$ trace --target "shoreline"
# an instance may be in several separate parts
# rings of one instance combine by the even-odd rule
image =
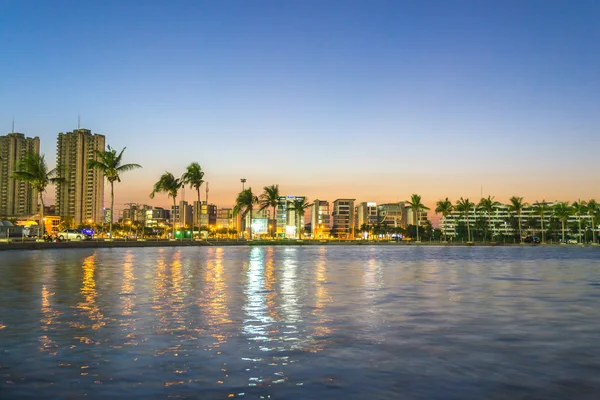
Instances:
[[[0,242],[0,251],[17,250],[77,249],[86,248],[119,248],[172,247],[210,247],[215,246],[219,247],[236,246],[373,246],[391,246],[464,247],[545,247],[549,246],[556,247],[598,247],[598,244],[575,244],[567,245],[555,243],[536,244],[526,243],[521,244],[497,242],[487,243],[465,243],[424,242],[418,243],[413,242],[363,241],[353,241],[349,240],[335,241],[305,240],[257,240],[253,241],[239,240],[222,240],[196,241],[184,240],[180,241],[162,240],[129,241],[123,240],[108,241],[100,240],[92,240],[90,241],[73,241],[56,243],[52,242],[22,241]]]

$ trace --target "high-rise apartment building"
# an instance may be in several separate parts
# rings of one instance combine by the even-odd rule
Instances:
[[[19,162],[27,152],[33,152],[39,154],[40,141],[38,137],[30,138],[26,138],[24,134],[20,133],[11,133],[4,136],[0,136],[0,216],[15,216],[32,215],[37,212],[37,192],[33,189],[29,183],[13,179],[12,176]]]
[[[379,221],[379,215],[378,210],[377,203],[373,202],[361,202],[356,208],[356,223],[355,228],[360,229],[363,224],[370,226],[376,225]]]
[[[200,211],[199,220],[199,227],[207,227],[215,225],[217,222],[217,209],[216,205],[212,204],[206,204],[206,201],[202,201],[201,207],[199,209],[195,201],[195,206],[194,210],[198,209]],[[197,220],[196,216],[194,216],[194,219]]]
[[[295,200],[302,200],[306,198],[303,196],[293,196],[289,195],[279,197],[279,204],[276,208],[275,218],[276,234],[279,237],[298,238],[303,230],[304,228],[304,217],[299,217],[295,211],[293,205]],[[269,206],[266,210],[270,210]]]
[[[327,238],[330,233],[330,207],[328,201],[320,200],[316,199],[313,204],[311,208],[311,226],[312,234],[313,238]]]
[[[232,208],[219,208],[217,211],[216,223],[218,227],[222,227],[230,229],[236,229],[235,219],[233,216],[233,212]]]
[[[355,199],[336,199],[333,204],[333,210],[332,214],[333,220],[333,233],[340,238],[354,238],[354,203]]]
[[[181,228],[189,228],[193,227],[193,207],[186,201],[181,200],[178,205],[171,206],[171,225],[174,221],[176,229]]]
[[[57,148],[57,175],[65,181],[56,186],[56,203],[58,214],[62,217],[71,216],[75,224],[85,223],[90,219],[95,222],[103,220],[104,175],[100,171],[88,168],[88,160],[97,159],[96,150],[105,151],[105,135],[92,134],[90,130],[84,129],[77,129],[72,132],[58,133]]]

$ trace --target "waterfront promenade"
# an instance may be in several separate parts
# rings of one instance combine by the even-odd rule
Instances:
[[[464,242],[450,242],[428,241],[419,242],[411,241],[403,241],[341,240],[298,240],[294,239],[284,240],[256,240],[250,241],[242,239],[180,240],[154,239],[142,240],[119,240],[109,241],[101,239],[97,240],[52,242],[44,242],[32,240],[23,240],[0,241],[0,250],[33,250],[56,249],[99,248],[112,248],[175,247],[222,246],[327,246],[363,246],[367,245],[388,246],[449,246],[453,247],[462,246],[488,247],[495,246],[564,246],[558,243],[533,244],[529,243],[483,242],[468,243]],[[573,247],[594,246],[598,245],[571,244],[566,246]]]

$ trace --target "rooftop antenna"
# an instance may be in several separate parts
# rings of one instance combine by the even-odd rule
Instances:
[[[14,117],[13,115],[12,122],[12,133],[16,132],[15,131],[15,124]]]
[[[78,130],[80,129],[80,125],[81,119],[80,114],[78,114]]]

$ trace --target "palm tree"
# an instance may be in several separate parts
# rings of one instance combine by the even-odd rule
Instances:
[[[493,239],[493,233],[491,225],[491,215],[497,207],[501,205],[499,202],[495,201],[493,196],[488,196],[488,198],[481,198],[478,206],[481,210],[486,212],[488,225],[488,229],[490,230],[490,243]]]
[[[44,216],[44,202],[43,195],[48,184],[55,184],[63,182],[63,178],[57,177],[57,169],[48,170],[44,156],[33,152],[26,152],[16,166],[16,170],[13,172],[12,177],[17,180],[23,181],[29,183],[33,189],[38,192],[40,203],[40,215],[38,237],[45,233]]]
[[[101,171],[110,184],[111,190],[111,217],[109,225],[109,235],[112,240],[112,233],[114,209],[114,181],[121,182],[120,173],[127,172],[139,168],[143,168],[138,164],[121,164],[123,154],[126,148],[123,148],[119,154],[109,146],[107,146],[107,151],[102,151],[96,150],[96,159],[92,159],[88,160],[87,167],[91,169],[95,169]]]
[[[521,223],[521,215],[523,210],[526,205],[527,207],[527,203],[523,202],[523,197],[512,196],[509,200],[511,204],[509,204],[509,211],[516,213],[518,218],[518,228],[519,238],[520,242],[522,239],[522,235],[521,230],[522,232]]]
[[[575,202],[574,202],[572,206],[574,214],[577,216],[579,229],[579,233],[580,241],[583,242],[582,237],[581,217],[585,214],[587,213],[587,204],[585,201],[579,200]]]
[[[271,206],[273,210],[272,219],[276,221],[276,209],[280,203],[279,197],[280,198],[279,188],[278,185],[273,185],[269,186],[264,186],[264,192],[259,196],[260,209],[261,211]],[[275,224],[272,224],[272,229],[271,236],[274,237],[275,229]]]
[[[156,193],[166,193],[168,197],[173,197],[173,220],[172,224],[173,234],[173,238],[175,238],[175,217],[174,213],[176,205],[176,200],[178,193],[179,189],[181,189],[183,185],[182,181],[169,172],[165,172],[160,178],[154,185],[152,193],[150,194],[150,198],[154,198]]]
[[[304,227],[304,220],[305,210],[312,205],[305,199],[307,198],[295,198],[292,203],[292,209],[294,210],[296,217],[298,228],[298,235],[299,239],[302,239],[302,234]]]
[[[553,205],[553,209],[554,215],[561,220],[562,226],[562,243],[565,243],[565,226],[568,219],[573,213],[573,209],[568,202],[559,202]]]
[[[470,202],[468,198],[465,199],[464,200],[462,196],[457,202],[455,209],[464,215],[466,220],[467,230],[467,242],[471,241],[469,216],[471,209],[476,205],[472,202]]]
[[[550,209],[545,200],[542,200],[542,202],[538,202],[537,200],[533,207],[534,213],[540,217],[541,229],[541,234],[542,238],[540,242],[545,243],[545,238],[544,221],[545,217],[550,211]]]
[[[450,200],[447,197],[443,200],[439,200],[436,205],[435,213],[438,214],[442,214],[443,218],[445,219],[451,214],[453,210],[453,206]],[[447,241],[446,233],[446,229],[444,229],[444,241]]]
[[[259,202],[258,197],[253,194],[251,188],[243,190],[239,193],[237,198],[236,203],[233,209],[233,215],[234,217],[241,213],[241,220],[243,221],[246,215],[250,214],[250,221],[252,218],[252,214],[253,206]],[[250,222],[249,226],[250,234],[249,238],[252,239],[252,225]]]
[[[420,215],[421,211],[425,210],[429,210],[429,208],[425,206],[421,203],[421,196],[417,194],[411,194],[411,200],[407,202],[411,207],[413,211],[414,221],[415,221],[416,229],[417,242],[420,242],[419,235],[419,229]]]
[[[596,231],[595,218],[597,215],[600,208],[599,204],[593,199],[592,199],[587,202],[587,211],[589,216],[590,214],[592,223],[593,243],[596,244],[597,242],[597,238],[596,240],[597,235]]]
[[[200,226],[202,208],[200,190],[200,188],[204,182],[203,178],[204,176],[204,171],[202,171],[201,167],[198,162],[194,162],[187,166],[186,171],[181,178],[183,185],[189,184],[191,188],[195,189],[197,193],[199,208],[197,214],[197,222],[199,228]]]

